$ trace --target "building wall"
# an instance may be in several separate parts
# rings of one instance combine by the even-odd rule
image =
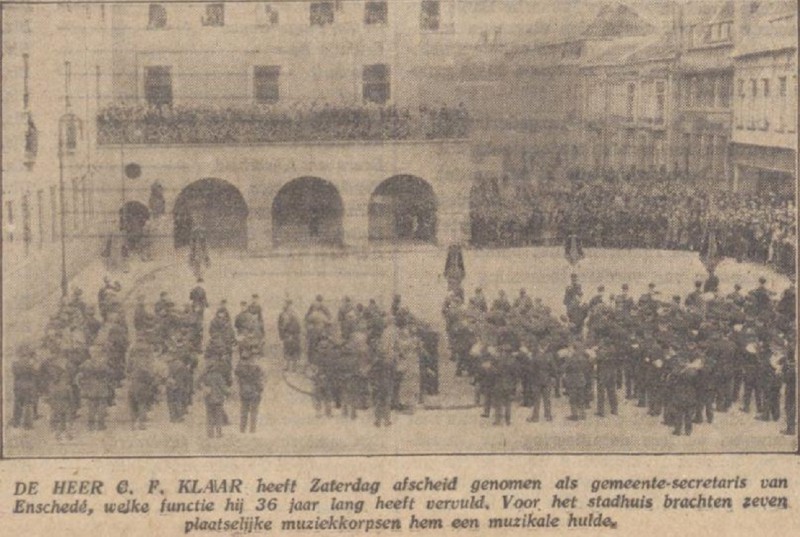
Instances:
[[[743,190],[754,190],[760,188],[773,188],[792,193],[796,187],[797,127],[797,50],[776,50],[734,58],[734,88],[733,141],[732,156],[734,171],[734,187]]]
[[[11,308],[38,301],[58,289],[61,269],[61,212],[59,145],[60,129],[65,148],[63,162],[64,195],[63,200],[67,271],[72,276],[97,257],[86,252],[99,252],[97,232],[107,218],[97,199],[94,171],[94,119],[96,108],[110,89],[110,60],[108,40],[111,12],[101,5],[62,5],[57,6],[3,5],[3,242],[3,271],[7,282],[13,279],[15,286],[4,286],[4,303]],[[68,112],[74,114],[75,146],[66,149],[65,122],[58,122]],[[69,81],[66,76],[65,62],[69,62]],[[69,109],[64,98],[69,93]],[[35,137],[31,133],[31,124],[35,126]]]
[[[365,1],[331,2],[335,7],[333,24],[319,26],[310,24],[310,2],[225,3],[225,24],[221,27],[202,26],[206,4],[161,4],[168,13],[165,28],[148,28],[149,4],[114,5],[114,100],[143,102],[144,69],[148,66],[171,66],[175,104],[242,105],[253,103],[253,66],[264,65],[280,67],[280,104],[309,105],[313,103],[358,104],[362,103],[362,74],[365,65],[384,64],[390,66],[391,102],[403,106],[416,106],[420,101],[420,70],[442,43],[451,38],[455,15],[453,2],[441,2],[441,23],[438,31],[423,31],[420,24],[421,2],[388,2],[387,24],[365,24]],[[278,15],[278,23],[271,24],[265,10],[267,6]]]
[[[295,178],[316,177],[333,183],[344,202],[344,240],[346,245],[359,247],[365,246],[368,239],[368,209],[370,197],[381,182],[396,175],[411,175],[423,179],[432,186],[438,206],[438,242],[444,244],[469,239],[464,234],[467,225],[469,205],[468,197],[473,173],[470,148],[467,142],[424,142],[350,143],[300,143],[265,145],[239,145],[103,146],[100,150],[101,167],[111,186],[104,202],[107,206],[120,208],[124,201],[137,201],[147,204],[152,182],[159,181],[164,188],[168,218],[181,191],[194,182],[206,178],[221,179],[236,186],[248,206],[248,250],[263,251],[271,248],[272,227],[272,204],[280,189]],[[119,182],[123,180],[120,171],[122,163],[139,163],[143,172],[138,179],[124,179],[126,196],[124,200],[120,196]],[[170,237],[172,228],[170,222],[167,226]]]

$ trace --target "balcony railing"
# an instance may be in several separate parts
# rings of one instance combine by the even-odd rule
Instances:
[[[153,107],[114,105],[101,110],[97,117],[98,144],[230,144],[332,141],[362,141],[464,139],[469,135],[469,116],[464,106],[433,108],[422,107],[414,111],[393,106],[381,107],[324,107],[304,109],[278,109],[274,107],[224,108],[196,107]]]

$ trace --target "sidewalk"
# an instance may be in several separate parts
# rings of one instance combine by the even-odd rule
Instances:
[[[143,282],[155,277],[156,274],[173,266],[180,262],[175,258],[163,257],[147,262],[143,262],[137,259],[132,260],[128,272],[107,272],[101,259],[94,260],[69,281],[68,291],[70,296],[75,288],[82,288],[84,300],[87,304],[97,306],[97,292],[103,283],[103,277],[107,275],[111,281],[118,281],[122,287],[122,298],[127,301],[136,288]],[[38,339],[43,336],[45,327],[50,316],[57,311],[61,298],[61,292],[57,291],[23,311],[3,311],[3,356],[12,361],[15,347],[25,340],[33,341],[38,347]],[[13,285],[13,281],[5,281],[3,285]]]

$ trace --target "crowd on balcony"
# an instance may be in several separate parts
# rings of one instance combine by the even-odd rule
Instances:
[[[573,173],[568,183],[538,186],[523,181],[518,184],[487,177],[475,183],[471,195],[472,240],[478,246],[520,246],[552,242],[560,244],[571,234],[579,235],[584,246],[607,248],[643,248],[700,251],[713,235],[718,255],[740,261],[752,261],[771,265],[781,272],[793,275],[795,271],[796,222],[794,200],[791,195],[772,192],[741,193],[709,188],[706,184],[675,174],[658,174],[645,179],[606,173]]]
[[[247,107],[175,106],[168,107],[118,104],[110,106],[100,111],[97,119],[99,144],[124,143],[166,144],[173,143],[267,143],[303,141],[357,141],[457,139],[467,137],[469,129],[469,115],[463,103],[456,107],[432,107],[422,106],[414,110],[391,105],[385,106],[336,106],[314,103],[307,106],[295,106],[283,108],[265,105],[255,105]]]

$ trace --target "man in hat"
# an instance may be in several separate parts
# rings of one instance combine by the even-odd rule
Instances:
[[[186,356],[177,350],[170,354],[168,365],[168,376],[166,384],[166,398],[170,418],[170,422],[182,422],[187,412],[187,407],[191,402],[193,382],[193,371],[189,364],[186,360]]]
[[[206,408],[206,414],[207,434],[208,438],[222,438],[222,427],[227,424],[227,416],[225,412],[224,405],[225,401],[229,394],[229,390],[224,376],[220,368],[219,362],[211,361],[207,363],[205,371],[199,380],[198,384],[202,391]]]
[[[475,289],[475,293],[473,297],[469,299],[470,305],[474,307],[479,311],[485,313],[488,311],[488,304],[482,289],[483,288],[479,287]]]
[[[715,274],[715,270],[713,266],[708,268],[708,276],[706,280],[703,285],[703,293],[717,293],[719,288],[719,277]]]
[[[324,303],[324,297],[321,295],[317,295],[314,302],[310,306],[306,314],[306,320],[313,314],[318,312],[326,317],[330,322],[331,318],[331,314],[330,311]]]
[[[287,299],[283,309],[278,320],[278,331],[279,337],[283,345],[283,351],[285,363],[285,370],[289,370],[294,371],[300,357],[301,349],[301,326],[300,321],[293,308],[293,302]]]
[[[632,313],[634,306],[633,298],[629,296],[629,283],[623,283],[621,287],[621,293],[617,294],[614,299],[615,308],[624,315],[629,315]]]
[[[783,381],[786,386],[784,396],[784,409],[786,417],[786,429],[782,430],[782,434],[792,436],[796,436],[797,426],[797,395],[796,388],[797,366],[795,354],[794,336],[790,336],[789,340],[787,344],[786,353],[782,366],[782,373]]]
[[[244,336],[249,324],[249,305],[247,301],[241,301],[240,306],[241,310],[236,316],[234,320],[234,326],[236,333],[240,338]]]
[[[749,293],[747,299],[751,307],[753,316],[760,317],[769,312],[771,305],[773,292],[767,289],[766,286],[767,281],[765,277],[759,277],[759,285]]]
[[[570,346],[559,352],[564,361],[564,386],[568,395],[571,413],[567,420],[577,421],[586,419],[586,393],[589,388],[587,384],[587,372],[591,370],[591,365],[587,356],[583,342],[575,338]]]
[[[197,279],[197,285],[190,291],[189,298],[192,305],[192,310],[202,316],[204,312],[209,306],[206,292],[202,285],[204,281],[202,277]]]
[[[93,356],[79,367],[76,379],[80,388],[81,397],[86,400],[88,424],[88,430],[105,430],[106,426],[105,422],[110,391],[113,389],[112,372],[103,356],[100,349],[94,348],[92,352]]]
[[[600,285],[597,289],[597,294],[591,298],[588,304],[588,309],[591,311],[594,307],[598,305],[603,304],[604,298],[605,289],[604,285]]]
[[[17,350],[17,358],[12,366],[14,397],[12,427],[23,427],[27,429],[33,429],[34,411],[39,396],[40,378],[36,364],[36,352],[30,344],[22,344]]]
[[[263,315],[263,309],[260,303],[260,298],[258,294],[252,294],[251,298],[251,302],[249,308],[250,313],[256,317],[257,321],[256,328],[258,332],[258,336],[263,339],[265,332],[265,325]]]
[[[245,433],[249,425],[249,433],[256,433],[258,409],[261,401],[261,397],[264,387],[264,376],[263,371],[259,365],[254,361],[252,355],[247,354],[242,356],[236,368],[235,373],[238,382],[241,405],[240,416],[240,432]]]
[[[684,306],[688,309],[698,310],[702,308],[703,302],[703,293],[702,288],[703,282],[699,279],[694,282],[695,290],[688,294],[684,301]]]
[[[500,334],[497,354],[493,365],[496,371],[495,380],[493,387],[492,399],[495,412],[493,425],[500,425],[504,422],[509,427],[511,423],[511,405],[515,391],[518,377],[517,362],[511,333]]]
[[[576,300],[580,301],[580,296],[582,296],[582,289],[581,285],[578,280],[578,276],[576,273],[572,273],[570,276],[571,283],[566,288],[564,296],[563,303],[568,309]]]

